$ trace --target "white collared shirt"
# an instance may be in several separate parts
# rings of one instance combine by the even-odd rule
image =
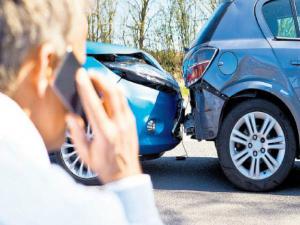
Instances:
[[[101,190],[97,188],[88,188],[75,183],[71,177],[62,169],[55,165],[50,164],[47,152],[41,136],[31,121],[17,104],[5,95],[0,94],[0,173],[0,225],[7,225],[82,225],[158,225],[162,224],[155,206],[151,181],[149,175],[140,175],[124,179],[107,185]]]

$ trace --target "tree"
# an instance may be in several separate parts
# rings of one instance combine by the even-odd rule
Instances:
[[[113,42],[114,36],[114,21],[116,14],[117,4],[117,0],[97,0],[95,4],[95,9],[91,11],[89,15],[88,16],[88,39],[92,41],[97,41],[106,42],[110,43]]]
[[[191,42],[195,37],[203,23],[207,21],[207,20],[214,10],[216,8],[218,0],[205,0],[201,1],[197,0],[173,0],[174,7],[175,11],[175,16],[177,36],[180,50],[182,51],[189,46]]]
[[[150,15],[150,9],[152,5],[155,0],[127,0],[128,5],[129,9],[129,16],[127,19],[127,25],[128,31],[133,40],[133,43],[134,47],[137,47],[141,49],[145,49],[145,42],[148,38],[149,30],[152,24],[153,18],[155,17],[154,15]]]
[[[176,46],[175,39],[176,41],[175,27],[175,23],[174,19],[175,15],[175,5],[173,4],[173,0],[166,0],[159,6],[159,10],[156,17],[153,21],[153,26],[150,44],[151,52],[158,60],[165,69],[173,74],[178,73],[178,63],[181,59],[181,57],[178,57],[178,50],[176,50]]]
[[[209,5],[212,11],[214,11],[219,3],[219,1],[217,0],[209,0]]]
[[[89,24],[89,40],[118,43],[128,46],[131,46],[148,51],[158,60],[165,69],[173,74],[180,76],[181,72],[181,66],[185,47],[189,47],[202,26],[208,19],[218,4],[219,0],[165,0],[161,1],[157,0],[128,0],[124,1],[112,0],[96,0],[95,6],[88,16]],[[119,29],[113,29],[116,24]],[[118,2],[120,7],[116,7]]]

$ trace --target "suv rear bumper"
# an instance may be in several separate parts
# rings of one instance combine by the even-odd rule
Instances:
[[[227,99],[227,97],[219,92],[205,81],[201,81],[201,82],[195,85],[191,90],[191,98],[192,112],[189,114],[187,116],[184,123],[185,132],[193,138],[199,140],[214,140],[218,134],[220,121],[223,107]]]

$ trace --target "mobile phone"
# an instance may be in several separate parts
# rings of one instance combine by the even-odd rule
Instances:
[[[69,49],[65,54],[62,60],[55,73],[54,90],[60,100],[67,110],[71,112],[79,115],[83,115],[83,109],[77,89],[75,78],[76,73],[82,66],[80,62],[79,62],[71,49]]]

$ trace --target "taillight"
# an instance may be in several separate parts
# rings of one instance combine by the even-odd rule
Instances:
[[[213,48],[202,48],[197,51],[193,53],[190,57],[186,58],[185,64],[185,68],[186,68],[184,72],[185,78],[186,86],[189,87],[194,84],[201,79],[209,67],[215,56],[217,52],[217,49]]]

